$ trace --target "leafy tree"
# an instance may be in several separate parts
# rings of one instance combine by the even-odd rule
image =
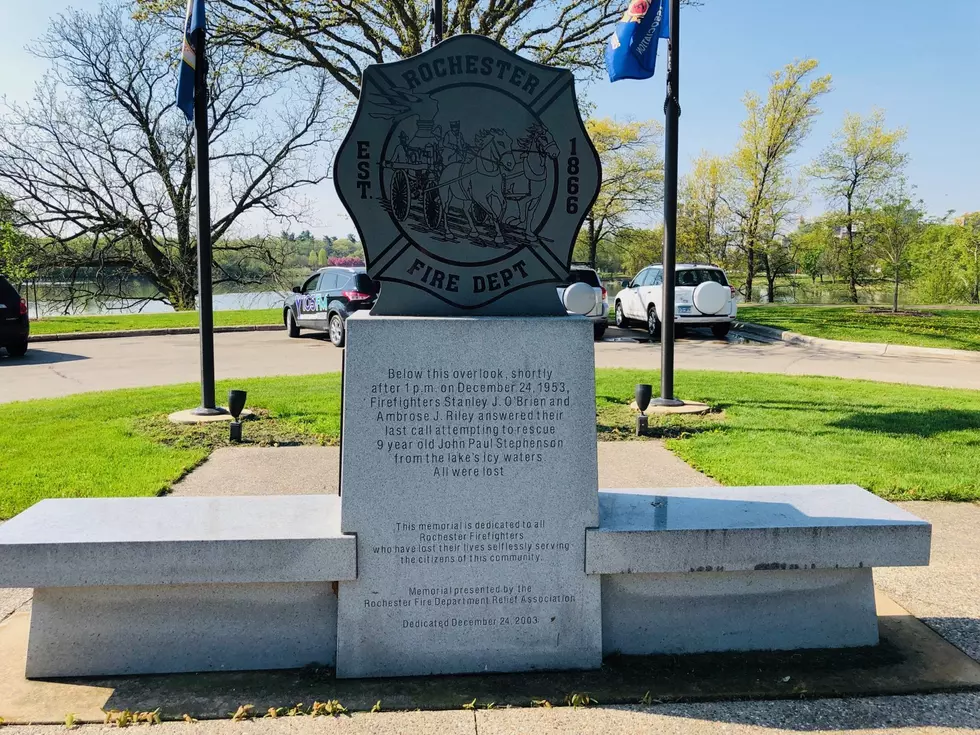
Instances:
[[[973,212],[965,215],[958,220],[958,224],[964,228],[964,245],[970,289],[969,300],[975,304],[980,303],[980,212]]]
[[[309,230],[303,230],[295,239],[300,242],[307,242],[311,243],[315,240]]]
[[[800,226],[790,237],[792,241],[796,260],[800,270],[810,276],[813,283],[827,271],[827,265],[826,256],[833,231],[825,218],[820,218],[812,222],[801,222]]]
[[[862,276],[865,260],[863,251],[866,240],[856,232],[856,224],[861,209],[869,206],[874,198],[892,181],[900,175],[907,162],[907,155],[898,150],[907,135],[904,129],[886,130],[883,110],[875,109],[868,117],[847,113],[841,128],[834,136],[832,143],[823,151],[809,171],[823,182],[822,191],[832,204],[842,205],[841,222],[844,233],[842,240],[844,251],[842,260],[848,282],[850,298],[854,303],[858,302],[857,288]]]
[[[900,283],[903,277],[908,277],[911,271],[910,255],[912,246],[921,236],[925,226],[922,202],[914,203],[910,198],[902,185],[878,199],[877,206],[868,218],[868,237],[871,242],[874,253],[886,273],[890,274],[893,284],[893,313],[898,311]]]
[[[8,199],[0,195],[0,274],[6,277],[14,283],[23,283],[36,276],[35,258],[33,254],[34,245],[31,241],[15,223],[18,218]]]
[[[627,227],[640,215],[652,213],[663,197],[663,163],[660,153],[659,141],[661,134],[660,124],[652,121],[619,123],[607,118],[588,120],[586,127],[599,155],[602,165],[602,181],[599,195],[586,217],[584,229],[588,263],[595,267],[600,243],[614,241],[618,232]]]
[[[815,59],[796,60],[770,75],[770,86],[765,99],[750,91],[743,99],[747,114],[742,126],[742,134],[732,159],[735,180],[732,193],[726,202],[738,220],[737,246],[745,256],[746,277],[745,290],[748,299],[753,295],[753,278],[759,267],[759,249],[772,241],[768,219],[775,214],[788,215],[787,203],[796,195],[789,172],[790,159],[810,132],[814,119],[821,113],[816,101],[831,89],[830,75],[812,77],[819,64]]]
[[[154,285],[162,299],[177,309],[195,308],[197,259],[193,217],[194,150],[191,132],[174,102],[174,33],[158,24],[134,22],[125,4],[105,4],[96,12],[69,11],[55,19],[36,49],[52,66],[29,106],[8,105],[0,122],[0,187],[23,217],[25,229],[43,242],[39,265],[62,267],[69,280],[67,310],[75,298],[127,298],[133,278]],[[291,216],[297,190],[326,178],[309,156],[330,134],[323,105],[325,90],[322,80],[312,80],[309,98],[283,92],[280,84],[249,59],[218,48],[211,57],[209,124],[212,164],[212,236],[216,282],[254,282],[259,264],[266,274],[280,272],[284,251],[267,237],[240,241],[223,239],[243,214],[255,211],[279,219]],[[274,120],[262,115],[264,102],[279,98]]]
[[[328,262],[328,256],[327,252],[325,248],[321,248],[317,254],[317,264],[319,267],[323,267],[327,266]]]
[[[732,173],[730,163],[725,159],[703,151],[693,163],[692,170],[682,181],[678,217],[678,256],[680,260],[721,264],[725,262],[731,239],[731,213],[724,200],[724,195],[731,185]]]
[[[316,268],[318,265],[318,251],[315,249],[311,249],[308,255],[307,259],[307,263],[310,268]]]

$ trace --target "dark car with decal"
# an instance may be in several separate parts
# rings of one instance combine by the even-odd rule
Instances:
[[[319,270],[308,278],[301,286],[293,287],[293,292],[285,299],[283,307],[283,319],[290,337],[299,337],[302,329],[310,329],[327,332],[332,343],[338,347],[343,347],[346,337],[345,320],[354,311],[371,308],[374,304],[378,290],[376,283],[368,276],[364,268],[337,267],[331,266]]]
[[[7,279],[0,275],[0,348],[5,348],[10,357],[22,357],[27,351],[30,325],[29,324],[27,303]]]

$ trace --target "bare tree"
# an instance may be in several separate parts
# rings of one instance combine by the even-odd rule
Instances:
[[[176,41],[173,33],[160,24],[132,21],[124,4],[109,3],[94,13],[71,11],[53,20],[36,53],[53,64],[30,105],[6,105],[0,125],[0,190],[10,198],[25,227],[43,243],[39,266],[60,269],[71,283],[66,309],[78,298],[126,297],[133,278],[150,283],[159,293],[148,298],[166,301],[178,310],[195,308],[197,252],[192,226],[194,156],[191,130],[174,103]],[[331,135],[325,120],[325,80],[308,74],[284,89],[278,76],[232,49],[216,47],[211,59],[209,118],[212,174],[212,233],[216,282],[258,282],[257,271],[278,273],[286,255],[268,239],[232,240],[232,228],[242,215],[253,211],[277,219],[291,219],[299,207],[298,190],[326,179],[313,154]]]

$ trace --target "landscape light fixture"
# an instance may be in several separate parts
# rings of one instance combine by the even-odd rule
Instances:
[[[648,425],[648,419],[644,412],[650,404],[652,396],[652,385],[648,384],[637,384],[635,388],[635,399],[639,414],[636,419],[636,435],[641,436],[646,432]]]
[[[243,390],[230,390],[228,397],[228,409],[234,420],[230,424],[230,441],[238,443],[242,442],[242,423],[239,418],[244,408],[247,396],[247,392]]]

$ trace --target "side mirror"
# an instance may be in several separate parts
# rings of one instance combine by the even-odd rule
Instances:
[[[302,293],[301,287],[299,286],[295,286],[293,287],[292,288],[292,292],[298,294]]]
[[[628,280],[622,280],[619,285],[623,288],[628,288],[630,285],[630,281]]]

